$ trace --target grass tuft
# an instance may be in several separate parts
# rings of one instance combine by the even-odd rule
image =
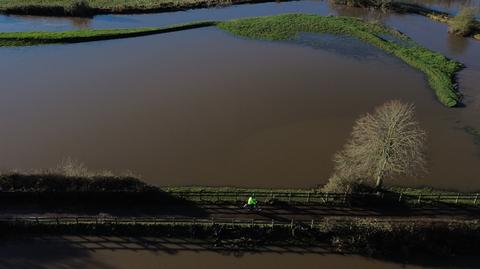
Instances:
[[[450,33],[462,36],[469,36],[474,32],[476,23],[475,18],[475,14],[476,10],[473,8],[463,8],[458,14],[458,15],[449,20],[449,31]]]

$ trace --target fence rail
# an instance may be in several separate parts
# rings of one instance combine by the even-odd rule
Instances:
[[[155,202],[175,203],[179,200],[206,204],[211,203],[233,203],[237,204],[245,202],[250,195],[252,195],[252,191],[195,191],[189,190],[183,191],[174,190],[168,191],[144,192],[81,192],[16,192],[0,191],[0,204],[5,203],[38,202],[52,202],[56,203],[64,201],[71,201],[79,203],[97,202],[117,202],[121,203],[140,202],[146,203]],[[346,205],[358,203],[371,204],[397,204],[420,205],[426,204],[435,205],[448,204],[446,205],[480,206],[480,196],[476,193],[440,194],[415,194],[404,192],[362,193],[326,193],[314,191],[255,191],[255,196],[259,202],[266,204],[280,203],[295,204],[319,204],[317,205],[339,204]]]
[[[397,193],[394,192],[384,193],[327,193],[312,191],[297,191],[293,192],[265,191],[255,192],[255,196],[259,201],[267,203],[274,201],[276,202],[326,204],[331,203],[343,203],[359,201],[385,201],[411,204],[434,203],[443,203],[452,204],[471,205],[475,206],[480,205],[480,198],[479,194],[467,194],[463,193],[453,194],[421,194]],[[168,194],[188,200],[199,202],[215,201],[220,202],[240,202],[245,201],[246,197],[251,196],[253,192],[241,191],[171,191]]]
[[[145,225],[202,225],[206,226],[219,225],[246,226],[261,226],[265,227],[284,226],[289,226],[291,227],[300,225],[314,227],[324,224],[333,224],[350,223],[356,220],[369,220],[365,223],[375,222],[380,223],[410,224],[415,223],[449,223],[459,221],[464,222],[467,220],[438,219],[410,218],[392,218],[358,217],[348,218],[342,217],[338,218],[326,217],[328,218],[297,220],[293,219],[289,220],[259,219],[217,218],[190,218],[158,217],[131,217],[129,218],[123,217],[65,217],[4,217],[0,218],[0,224],[31,225],[77,225],[81,224],[86,225]],[[469,220],[472,221],[479,221],[477,220]]]

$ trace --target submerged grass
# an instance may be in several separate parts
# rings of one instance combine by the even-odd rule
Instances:
[[[464,127],[465,132],[473,137],[474,141],[475,144],[480,145],[480,130],[479,128],[475,128],[470,126],[465,126],[467,127]]]
[[[304,14],[286,14],[266,17],[260,17],[240,19],[219,23],[218,27],[234,34],[253,39],[276,40],[289,40],[294,38],[297,34],[302,32],[338,34],[352,36],[371,44],[401,59],[408,64],[420,70],[426,74],[430,85],[434,90],[438,99],[447,107],[453,107],[459,104],[461,96],[457,91],[455,85],[455,74],[463,67],[460,63],[448,59],[442,55],[415,44],[410,38],[395,30],[375,23],[370,23],[360,19],[348,17],[323,16]],[[394,36],[402,42],[389,39],[381,38],[385,34]]]
[[[211,26],[215,25],[217,22],[209,21],[202,22],[196,22],[185,24],[175,25],[167,27],[157,28],[153,27],[130,29],[109,29],[103,30],[93,29],[75,30],[59,32],[47,32],[43,31],[37,32],[10,32],[0,33],[0,46],[26,46],[44,44],[67,43],[74,43],[92,41],[115,39],[121,38],[134,37],[164,33]]]

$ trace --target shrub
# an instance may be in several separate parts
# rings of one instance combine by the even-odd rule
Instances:
[[[86,0],[73,0],[71,4],[65,7],[65,11],[66,15],[73,16],[84,17],[88,17],[93,15],[93,11],[89,4]]]
[[[475,9],[473,8],[463,8],[458,14],[458,15],[453,18],[449,21],[449,33],[462,36],[468,36],[472,34],[475,26]]]

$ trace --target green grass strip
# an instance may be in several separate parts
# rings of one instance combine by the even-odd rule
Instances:
[[[48,32],[44,31],[36,32],[8,32],[0,33],[0,46],[27,46],[45,44],[68,43],[76,43],[83,42],[104,40],[134,37],[150,35],[170,32],[213,26],[217,23],[213,21],[205,21],[203,22],[196,22],[185,24],[176,25],[160,28],[150,27],[146,28],[126,29],[109,29],[103,30],[95,29],[75,30],[59,32]]]
[[[455,75],[463,66],[459,63],[449,59],[438,53],[431,51],[416,44],[408,37],[393,29],[381,25],[350,17],[339,17],[304,14],[285,14],[272,16],[240,19],[219,23],[218,27],[233,34],[248,38],[268,40],[291,40],[299,33],[305,32],[314,33],[325,33],[351,36],[373,45],[401,59],[408,64],[420,70],[426,74],[430,85],[434,90],[438,99],[447,107],[454,107],[460,102],[461,96],[457,91],[455,85]],[[394,38],[384,38],[386,34]]]

